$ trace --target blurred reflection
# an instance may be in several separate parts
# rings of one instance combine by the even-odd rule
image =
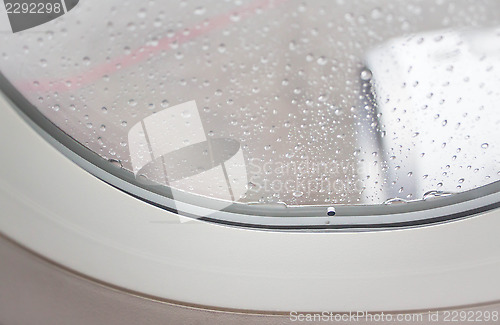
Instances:
[[[378,171],[371,170],[364,177],[370,176],[372,184],[382,183],[384,179],[392,180],[395,186],[383,187],[386,198],[422,199],[425,191],[436,191],[452,193],[470,189],[499,179],[500,167],[500,89],[500,75],[497,71],[500,67],[500,29],[469,30],[461,32],[441,31],[414,35],[408,38],[394,39],[368,52],[365,61],[370,73],[370,80],[366,80],[364,91],[368,99],[367,113],[371,117],[364,120],[364,133],[369,135],[360,138],[365,146],[363,161],[368,166],[377,166]],[[366,191],[376,190],[378,186],[371,186]]]

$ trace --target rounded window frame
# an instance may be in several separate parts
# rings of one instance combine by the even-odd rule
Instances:
[[[302,206],[287,206],[283,204],[249,204],[234,202],[220,211],[213,207],[220,206],[220,200],[187,193],[180,197],[176,194],[176,200],[182,201],[186,210],[180,211],[176,208],[168,187],[158,185],[136,177],[132,172],[113,164],[78,142],[60,129],[47,118],[16,89],[4,75],[0,72],[0,89],[12,103],[14,107],[35,130],[67,157],[94,176],[116,188],[138,199],[171,212],[187,217],[209,222],[233,226],[274,230],[351,230],[356,231],[416,227],[458,220],[489,211],[500,207],[500,180],[477,188],[447,196],[435,197],[430,199],[405,202],[397,204],[357,205],[336,204],[332,205]],[[202,216],[195,212],[201,207],[213,212]],[[336,210],[334,216],[328,213],[332,207]]]

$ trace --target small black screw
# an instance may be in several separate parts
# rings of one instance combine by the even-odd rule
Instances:
[[[333,216],[337,213],[336,212],[334,207],[329,207],[327,210],[327,215],[329,216]]]

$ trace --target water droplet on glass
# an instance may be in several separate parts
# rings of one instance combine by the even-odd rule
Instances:
[[[372,19],[376,20],[381,18],[382,17],[382,13],[380,9],[378,8],[374,8],[371,12],[370,16],[371,16]]]
[[[198,7],[194,10],[194,14],[196,15],[200,15],[200,16],[205,14],[206,12],[206,8],[201,6],[202,7]]]
[[[145,8],[141,8],[137,13],[137,16],[142,19],[143,18],[147,17],[146,16],[146,10]]]
[[[372,76],[372,72],[368,69],[363,69],[365,70],[362,70],[360,74],[360,78],[364,81],[367,81],[371,80]]]
[[[121,161],[116,159],[109,159],[109,162],[115,166],[121,168],[123,167]]]
[[[230,16],[230,20],[233,22],[237,22],[241,20],[241,15],[240,17],[239,13],[236,12],[236,13],[231,14]]]
[[[221,53],[221,54],[226,52],[226,48],[225,43],[224,45],[223,43],[219,45],[218,48],[218,52]]]
[[[318,64],[323,66],[324,65],[329,61],[324,57],[322,56],[318,58],[317,61]]]

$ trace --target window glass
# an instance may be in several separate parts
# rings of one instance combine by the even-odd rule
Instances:
[[[0,70],[19,91],[56,125],[77,141],[105,158],[140,177],[172,188],[173,194],[186,192],[229,201],[263,204],[276,203],[291,205],[377,204],[406,200],[421,200],[426,195],[447,195],[473,189],[500,180],[500,2],[492,0],[428,1],[297,1],[293,0],[213,1],[108,1],[86,0],[64,15],[45,24],[14,34],[6,27],[0,35]]]

